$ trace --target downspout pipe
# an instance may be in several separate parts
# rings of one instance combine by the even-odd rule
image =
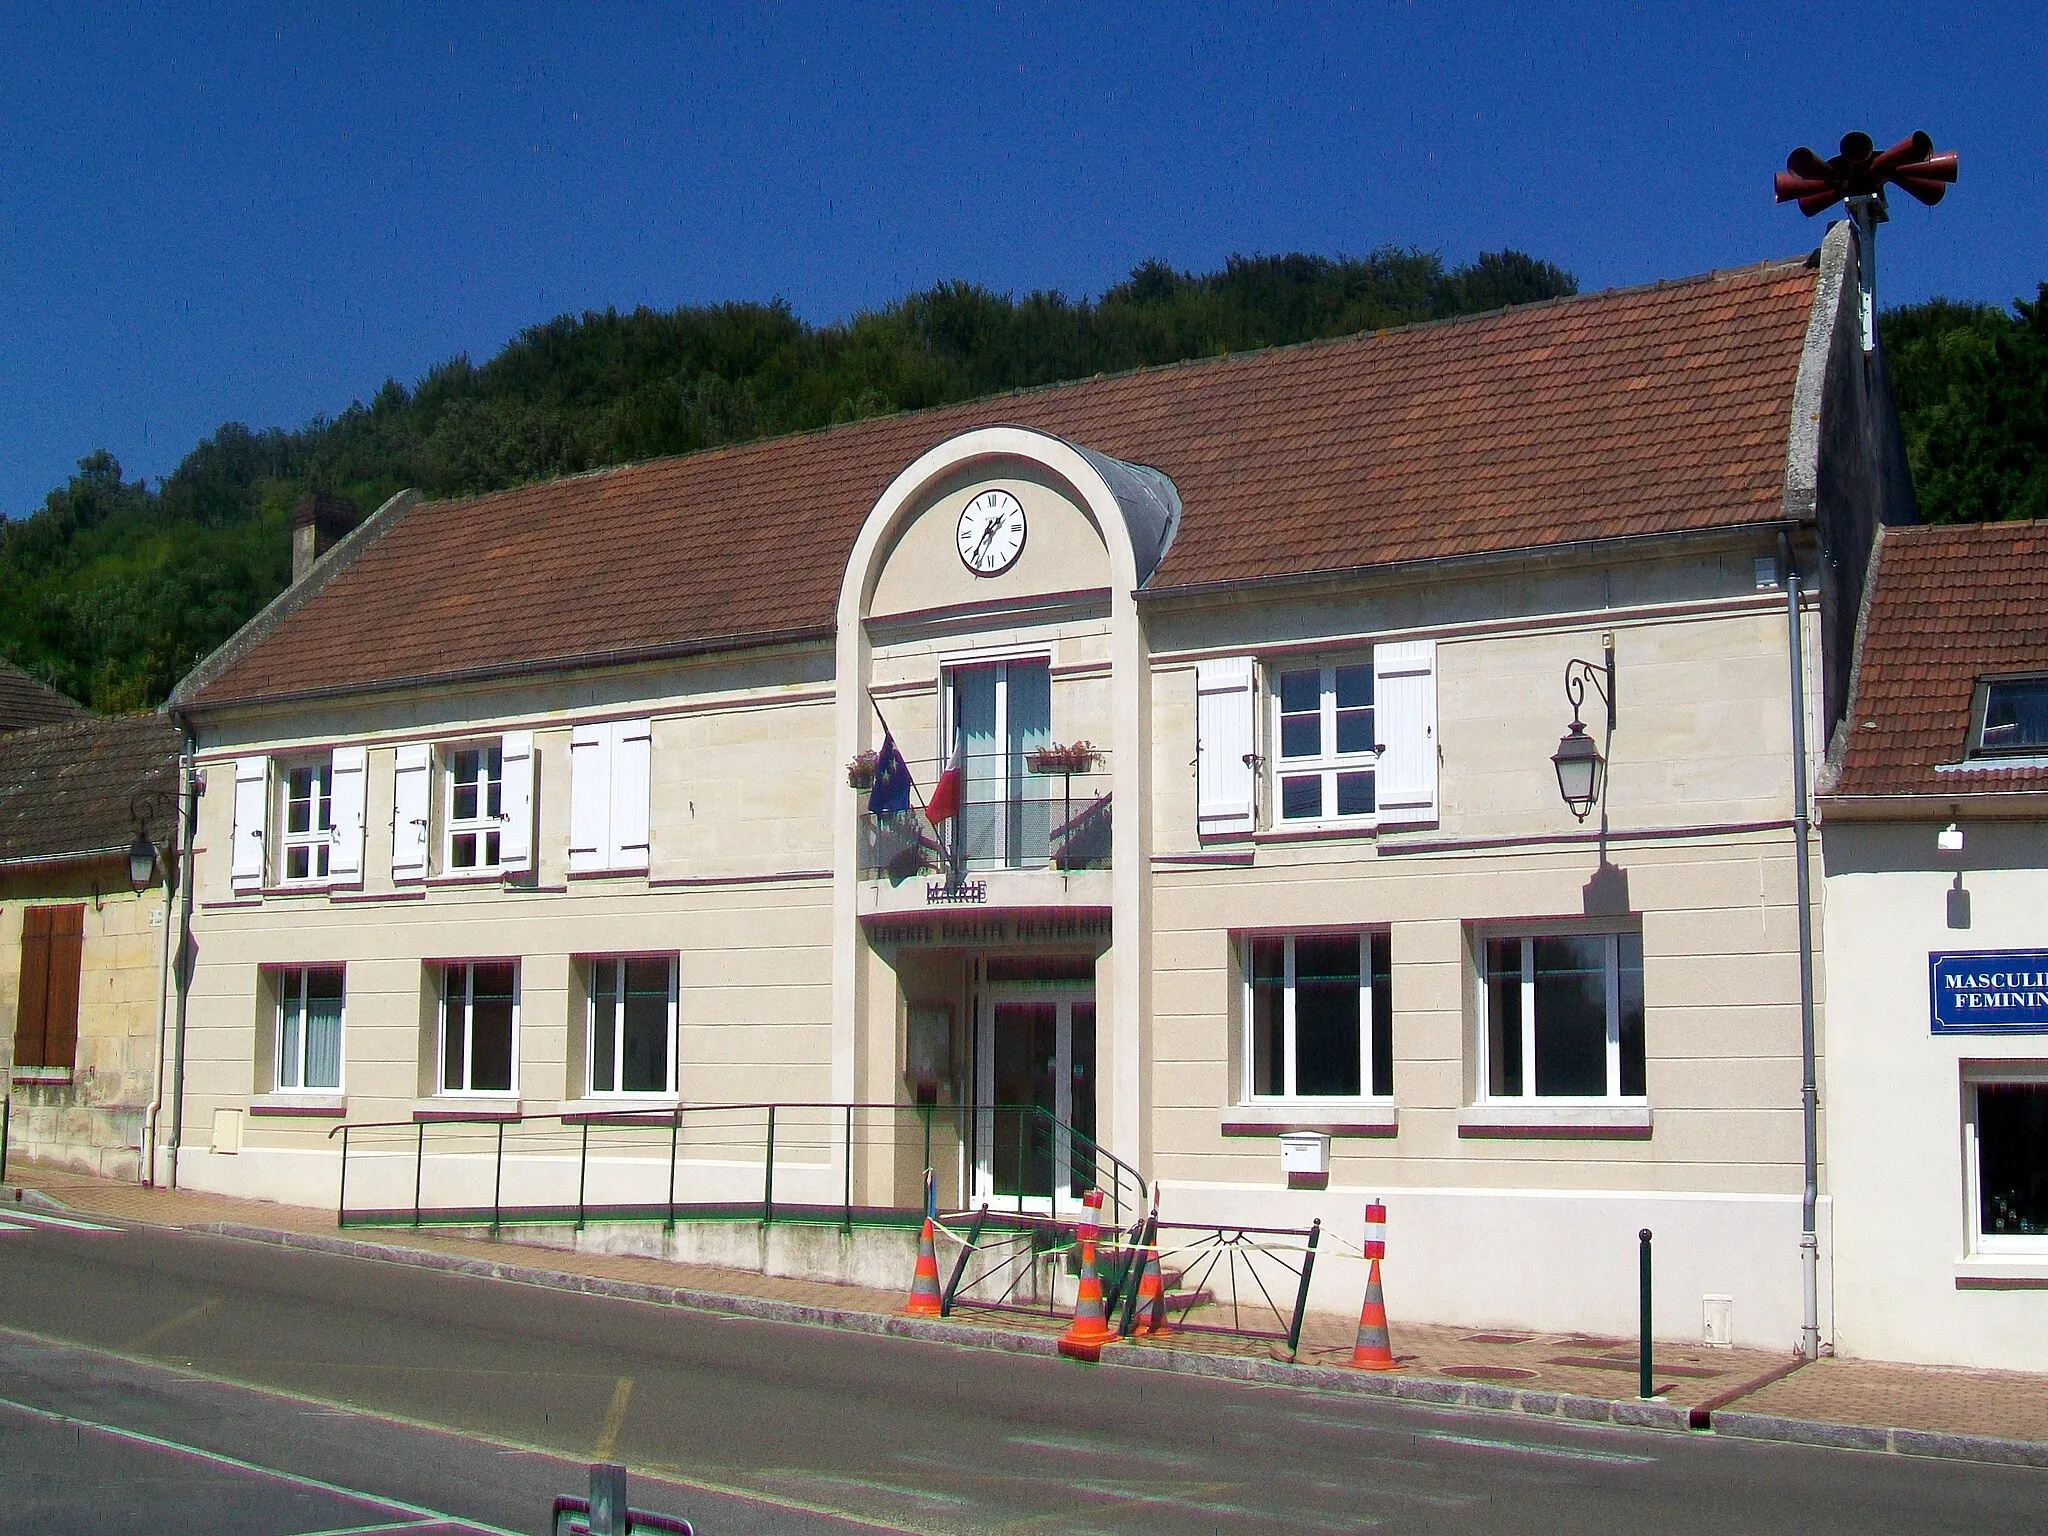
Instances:
[[[1782,532],[1779,538],[1780,559],[1786,574],[1790,675],[1794,842],[1801,1030],[1801,1094],[1804,1172],[1801,1237],[1802,1296],[1801,1357],[1810,1361],[1819,1358],[1819,1286],[1817,1220],[1818,1176],[1816,1037],[1815,1029],[1809,808],[1802,614],[1802,582],[1790,539]]]
[[[172,823],[171,845],[160,866],[164,890],[164,933],[160,959],[155,1083],[153,1095],[145,1113],[141,1152],[142,1162],[141,1179],[145,1186],[154,1188],[157,1181],[157,1140],[164,1095],[172,974],[175,895],[180,887],[179,868],[184,844],[182,780],[184,762],[180,760],[180,794]]]
[[[176,996],[174,1038],[175,1066],[172,1079],[168,1185],[175,1190],[178,1186],[178,1165],[182,1141],[185,1080],[187,1023],[191,966],[191,923],[193,907],[193,846],[195,842],[200,788],[195,767],[196,740],[189,723],[174,712],[173,718],[183,729],[183,747],[180,774],[181,827],[180,914],[175,973]]]

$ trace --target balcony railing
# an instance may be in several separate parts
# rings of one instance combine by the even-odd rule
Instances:
[[[1107,790],[1068,800],[1054,782],[1054,798],[1028,797],[963,802],[958,815],[935,828],[921,811],[860,814],[859,877],[897,881],[1008,869],[1105,870],[1110,867],[1112,838],[1111,799]]]

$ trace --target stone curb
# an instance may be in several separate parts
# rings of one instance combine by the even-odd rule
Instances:
[[[1049,1358],[1057,1354],[1053,1336],[944,1321],[936,1321],[593,1276],[356,1239],[284,1231],[230,1222],[190,1224],[185,1230],[573,1292],[757,1319]],[[1414,1376],[1376,1374],[1248,1357],[1199,1353],[1134,1343],[1115,1343],[1103,1348],[1103,1365],[1376,1397],[1435,1407],[1508,1411],[1575,1422],[1682,1431],[1689,1427],[1689,1409],[1681,1405],[1524,1390]]]
[[[1736,1438],[2040,1468],[2048,1468],[2048,1443],[1908,1429],[1850,1425],[1723,1410],[1710,1414],[1710,1426],[1717,1435]]]
[[[4,1205],[13,1204],[55,1213],[65,1212],[68,1208],[62,1203],[38,1189],[19,1185],[0,1186],[0,1210],[4,1210]]]

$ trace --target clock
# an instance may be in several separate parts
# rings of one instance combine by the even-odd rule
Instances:
[[[964,565],[978,576],[991,577],[1010,569],[1022,552],[1026,536],[1025,510],[1016,496],[1006,490],[991,488],[976,495],[961,512],[955,539]]]

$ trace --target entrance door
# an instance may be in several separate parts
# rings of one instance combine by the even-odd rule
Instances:
[[[1095,1002],[1087,989],[1040,987],[992,988],[982,1007],[977,1040],[977,1198],[1039,1210],[1068,1207],[1095,1184],[1096,1073]]]

